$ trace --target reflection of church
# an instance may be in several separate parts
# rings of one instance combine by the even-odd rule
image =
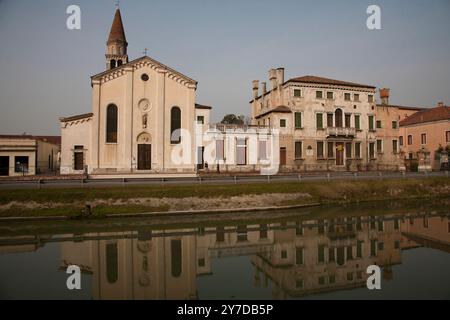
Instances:
[[[195,255],[195,236],[173,237],[157,237],[153,238],[149,235],[139,233],[138,238],[115,240],[102,240],[79,243],[63,243],[62,248],[62,260],[63,266],[67,264],[76,264],[82,267],[83,271],[92,275],[93,291],[93,299],[196,299],[196,272],[194,259]],[[114,235],[124,239],[134,234],[128,232]],[[106,238],[110,235],[104,234]]]
[[[196,281],[198,276],[212,275],[211,264],[211,259],[215,257],[256,254],[265,250],[272,245],[272,232],[264,231],[249,231],[244,225],[237,233],[227,229],[215,228],[214,233],[208,232],[203,235],[194,234],[192,229],[171,230],[168,236],[163,230],[161,233],[129,232],[109,234],[89,234],[90,237],[111,238],[111,240],[86,241],[81,243],[69,242],[62,243],[61,256],[61,268],[74,264],[80,266],[83,272],[92,275],[93,291],[93,299],[197,299]]]
[[[75,264],[81,266],[84,272],[92,274],[93,294],[94,299],[194,299],[198,297],[197,280],[198,276],[213,277],[212,259],[242,255],[250,256],[254,271],[254,279],[248,279],[256,287],[272,287],[272,298],[279,299],[361,287],[366,286],[367,266],[375,264],[383,267],[383,276],[386,281],[393,278],[391,266],[401,263],[401,250],[421,246],[421,241],[450,250],[450,234],[446,228],[450,228],[450,220],[439,216],[405,219],[401,216],[374,216],[304,221],[263,225],[249,225],[156,231],[150,232],[131,232],[85,235],[102,239],[77,243],[68,242],[62,243],[61,257],[62,265]]]

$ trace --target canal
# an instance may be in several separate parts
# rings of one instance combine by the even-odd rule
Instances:
[[[196,216],[158,217],[144,219],[6,223],[0,223],[0,299],[425,299],[450,299],[450,213],[447,200],[439,203],[377,203],[354,206],[321,207],[290,211],[261,212],[224,215],[207,214]],[[367,268],[371,265],[381,266],[381,290],[367,290]],[[66,283],[69,276],[66,271],[73,264],[81,269],[81,290],[68,290]]]

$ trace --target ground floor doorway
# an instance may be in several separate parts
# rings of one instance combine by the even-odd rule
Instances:
[[[281,147],[280,150],[280,164],[281,166],[285,166],[287,163],[287,151],[285,147]]]
[[[151,144],[139,144],[138,147],[138,170],[151,170]]]
[[[336,142],[336,165],[340,166],[344,165],[344,143],[340,142]]]
[[[205,166],[204,159],[204,151],[205,147],[201,146],[202,147],[198,147],[197,152],[197,170],[203,170]]]
[[[79,171],[84,170],[84,156],[83,152],[75,152],[74,155],[74,170],[75,170]]]
[[[9,160],[10,160],[9,156],[1,156],[0,159],[0,176],[8,176],[9,174]]]

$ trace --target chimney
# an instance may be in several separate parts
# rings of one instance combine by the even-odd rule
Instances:
[[[277,70],[273,69],[271,69],[270,68],[269,73],[270,89],[272,90],[276,88],[277,86]]]
[[[281,67],[277,69],[277,81],[279,86],[281,86],[284,82],[284,70],[285,72],[284,68]]]
[[[267,86],[266,82],[262,82],[261,84],[262,88],[262,95],[265,95],[267,92]]]
[[[389,88],[382,88],[381,90],[380,88],[380,92],[381,104],[383,105],[387,105],[389,104],[390,90]]]
[[[438,102],[438,107],[444,107],[444,102]]]
[[[253,97],[255,100],[258,96],[259,86],[259,80],[254,80],[253,82],[252,80],[253,92]]]

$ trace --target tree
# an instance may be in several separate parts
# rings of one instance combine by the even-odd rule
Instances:
[[[229,114],[225,116],[221,122],[221,124],[228,124],[243,125],[244,123],[245,116],[242,115],[238,116],[234,115],[236,114]]]

